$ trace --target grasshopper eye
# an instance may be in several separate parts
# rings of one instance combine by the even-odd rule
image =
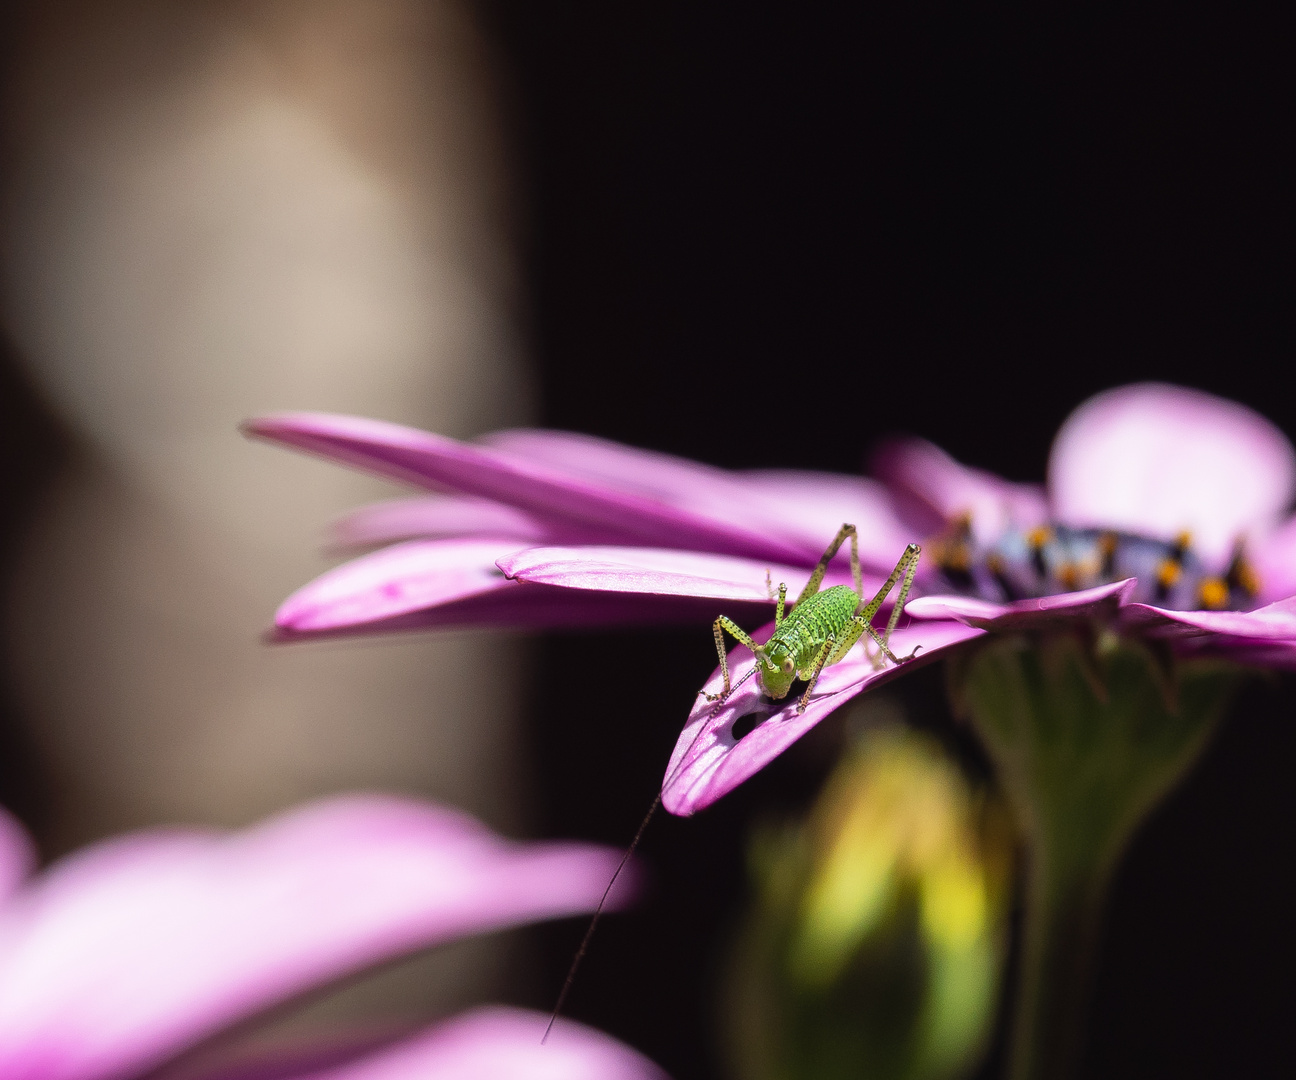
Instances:
[[[792,656],[788,656],[783,661],[781,665],[781,670],[786,674],[792,674],[795,669],[795,663]]]

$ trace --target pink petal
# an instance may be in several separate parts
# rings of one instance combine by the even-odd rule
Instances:
[[[1048,511],[1043,491],[1038,485],[1011,483],[989,473],[961,465],[938,447],[922,439],[906,438],[886,442],[871,459],[872,471],[890,487],[917,500],[945,523],[970,514],[974,535],[981,544],[993,543],[1009,528],[1026,529],[1047,521]]]
[[[582,433],[543,429],[512,429],[487,434],[480,440],[484,445],[567,472],[598,480],[616,487],[671,501],[692,490],[726,489],[733,486],[733,475],[724,470],[685,458],[629,446]]]
[[[294,994],[395,956],[471,933],[588,911],[598,902],[620,855],[588,844],[511,844],[458,812],[395,798],[356,796],[320,801],[230,836],[183,830],[138,833],[93,846],[56,864],[19,893],[0,914],[0,1073],[8,1080],[97,1080],[138,1075],[203,1037]]]
[[[300,413],[268,417],[246,424],[247,433],[296,447],[385,476],[435,490],[455,491],[508,504],[575,531],[586,530],[595,541],[616,537],[659,546],[713,551],[796,563],[806,559],[802,547],[744,523],[744,499],[739,485],[719,489],[706,478],[683,479],[670,501],[545,463],[540,457],[464,443],[407,427],[354,417]]]
[[[380,633],[454,626],[479,625],[526,628],[708,622],[720,613],[712,596],[682,580],[673,595],[619,590],[610,578],[600,585],[601,592],[507,578],[496,562],[511,554],[517,540],[461,539],[411,541],[365,555],[325,573],[289,597],[276,614],[276,638],[283,641],[358,632]],[[764,585],[765,564],[760,564],[760,602],[768,607]],[[663,557],[693,557],[696,553],[652,551]],[[792,569],[795,581],[805,579],[808,571]],[[749,600],[734,599],[745,617]],[[570,549],[578,566],[584,549]],[[699,554],[701,560],[727,558]]]
[[[366,546],[419,538],[474,537],[509,537],[522,543],[553,543],[563,538],[559,530],[524,511],[485,499],[468,496],[431,496],[386,501],[361,507],[334,524],[331,530],[333,540],[341,546]]]
[[[580,547],[535,547],[512,553],[498,560],[497,566],[510,577],[524,581],[577,589],[658,595],[687,596],[755,603],[774,604],[772,592],[780,582],[789,585],[789,601],[794,600],[810,576],[810,570],[729,556],[655,548],[605,547],[584,546]],[[851,584],[849,571],[835,567],[825,579],[826,584]],[[870,594],[879,588],[883,579],[866,575],[863,585]]]
[[[1296,594],[1296,517],[1288,519],[1272,532],[1254,539],[1246,551],[1260,582],[1260,600],[1272,601]]]
[[[35,868],[37,860],[34,844],[23,825],[2,807],[0,807],[0,905],[16,890]]]
[[[647,1058],[608,1035],[564,1018],[559,1020],[543,1046],[540,1041],[549,1019],[548,1014],[498,1006],[468,1012],[375,1054],[344,1066],[292,1078],[296,1080],[517,1080],[667,1080],[666,1074]]]
[[[805,562],[814,563],[843,523],[854,523],[859,531],[861,558],[865,563],[888,571],[915,534],[899,521],[884,486],[869,478],[811,471],[771,470],[734,473],[674,456],[641,450],[578,433],[526,429],[493,433],[483,438],[486,444],[658,498],[702,513],[719,514],[801,547]]]
[[[771,529],[802,545],[813,565],[844,522],[857,526],[861,563],[888,574],[908,543],[922,539],[923,532],[901,522],[890,496],[882,484],[867,477],[794,470],[770,470],[739,473],[738,477],[751,494],[759,494],[765,505],[760,519]],[[837,562],[846,564],[849,549],[844,547]],[[927,565],[919,563],[920,573]]]
[[[875,668],[859,644],[845,660],[825,669],[804,714],[796,714],[797,697],[774,703],[764,699],[753,677],[737,688],[723,704],[709,703],[699,696],[672,755],[662,790],[662,803],[669,812],[685,817],[707,807],[757,772],[828,715],[868,687],[890,680],[936,658],[942,651],[982,635],[983,631],[955,622],[922,622],[894,632],[891,649],[901,657],[922,646],[914,660]],[[730,656],[730,667],[736,682],[753,667],[750,653],[740,647]],[[741,739],[734,739],[733,726],[742,718],[765,712],[769,715]],[[718,667],[703,689],[717,693],[722,684]],[[763,642],[773,630],[772,623],[753,636]]]
[[[1226,562],[1236,541],[1246,533],[1267,531],[1290,504],[1296,482],[1296,457],[1288,440],[1274,425],[1244,406],[1194,390],[1162,384],[1146,383],[1113,389],[1088,400],[1069,417],[1055,439],[1049,463],[1049,494],[1055,519],[1073,526],[1111,528],[1167,539],[1187,530],[1199,555],[1213,568]]]
[[[956,620],[970,626],[1003,632],[1041,629],[1061,623],[1098,620],[1111,621],[1127,601],[1138,581],[1132,578],[1084,590],[1003,603],[956,595],[913,598],[906,606],[905,613],[916,619]]]
[[[636,593],[596,592],[523,582],[507,582],[511,587],[356,625],[344,622],[318,629],[275,627],[268,640],[283,643],[343,636],[376,635],[469,626],[521,629],[579,628],[639,625],[708,625],[721,612],[749,622],[768,615],[768,603],[757,606],[745,601],[720,601],[688,595],[671,596]]]
[[[520,546],[516,539],[471,539],[407,541],[355,559],[327,572],[291,595],[276,612],[275,623],[280,629],[298,632],[332,630],[377,622],[516,586],[496,567],[496,560]]]
[[[1224,645],[1275,640],[1296,642],[1296,597],[1291,597],[1251,611],[1183,611],[1167,610],[1144,604],[1131,604],[1121,611],[1121,621],[1125,627],[1148,635],[1179,640],[1195,640],[1202,644],[1215,639],[1213,643]]]

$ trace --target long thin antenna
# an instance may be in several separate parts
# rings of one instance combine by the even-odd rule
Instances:
[[[613,887],[639,844],[651,820],[663,800],[659,791],[623,856],[602,896],[570,967],[541,1040],[542,1045],[546,1042],[561,1011]],[[728,698],[717,703],[700,727],[674,770],[667,776],[662,785],[663,790],[684,766],[687,754],[706,731],[707,724],[722,710]],[[730,694],[749,679],[757,671],[754,663],[752,668],[731,685]]]
[[[562,1009],[582,960],[585,955],[608,898],[617,880],[639,844],[650,821],[661,803],[661,796],[659,792],[638,828],[631,843],[624,854],[605,890],[571,964],[541,1041],[542,1046],[545,1043]]]

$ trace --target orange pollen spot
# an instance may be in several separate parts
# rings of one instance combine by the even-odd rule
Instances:
[[[1221,610],[1228,604],[1229,591],[1225,582],[1217,577],[1210,577],[1202,580],[1199,587],[1199,599],[1202,607],[1211,610]]]
[[[1178,561],[1171,559],[1165,559],[1160,564],[1157,571],[1157,582],[1164,588],[1169,589],[1179,581],[1182,575],[1182,567]]]
[[[971,565],[971,557],[967,545],[960,543],[939,542],[934,553],[935,562],[941,569],[959,572],[965,572],[969,570]]]
[[[1118,537],[1113,532],[1104,532],[1100,537],[1098,543],[1100,554],[1104,557],[1110,557],[1115,554],[1118,546]]]
[[[1035,549],[1041,548],[1051,540],[1053,535],[1052,529],[1046,526],[1040,526],[1031,530],[1027,535],[1028,543]]]
[[[1190,531],[1184,530],[1177,534],[1175,540],[1175,544],[1181,551],[1185,551],[1190,547],[1192,538]]]
[[[1073,563],[1066,563],[1058,567],[1056,574],[1058,580],[1067,590],[1074,590],[1078,588],[1079,580],[1079,568]]]

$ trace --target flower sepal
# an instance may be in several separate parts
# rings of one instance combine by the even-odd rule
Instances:
[[[1103,632],[1091,637],[1073,633],[988,638],[960,654],[948,668],[954,709],[973,723],[991,756],[1026,852],[1026,904],[1012,1056],[1011,1080],[1063,1080],[1079,1058],[1089,969],[1104,897],[1114,869],[1136,827],[1193,766],[1244,671],[1221,660],[1179,659],[1146,643]]]

